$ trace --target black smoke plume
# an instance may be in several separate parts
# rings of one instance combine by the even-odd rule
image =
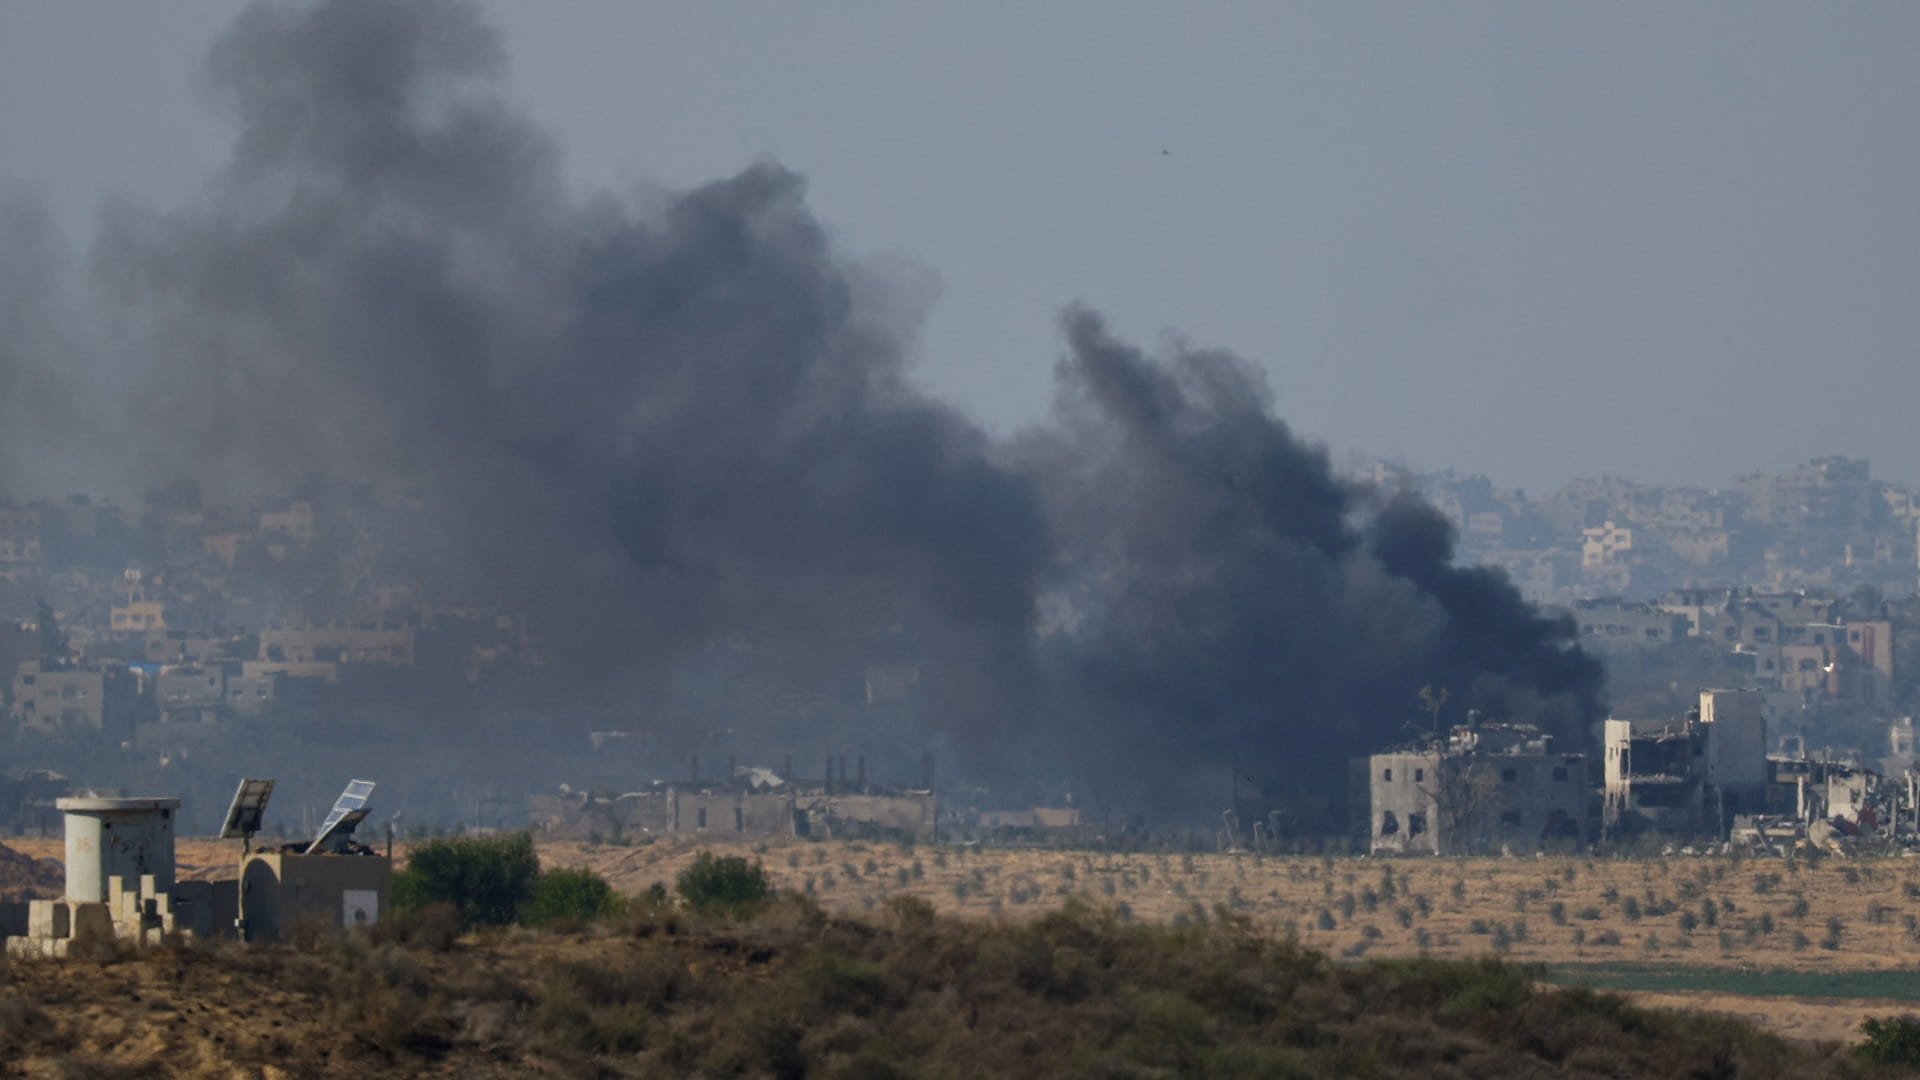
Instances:
[[[192,475],[213,491],[273,489],[309,471],[418,489],[439,509],[431,556],[420,568],[531,615],[558,669],[629,696],[634,723],[671,723],[665,689],[729,656],[720,681],[833,696],[872,663],[921,663],[926,702],[903,741],[952,747],[974,777],[1051,793],[1068,783],[1125,805],[1217,809],[1228,771],[1246,763],[1272,783],[1328,791],[1343,758],[1399,733],[1423,684],[1572,732],[1595,713],[1599,670],[1493,571],[1456,568],[1446,523],[1414,501],[1355,489],[1286,429],[1250,365],[1224,353],[1185,351],[1157,360],[1112,339],[1091,312],[1070,312],[1055,421],[1004,445],[914,385],[905,366],[913,305],[842,251],[808,209],[800,176],[769,163],[688,191],[578,198],[567,190],[555,146],[503,97],[504,46],[467,3],[325,2],[248,8],[212,50],[206,85],[236,126],[232,152],[195,203],[167,211],[120,207],[97,236],[91,265],[112,315],[106,353],[132,358],[128,473],[157,481]],[[687,713],[756,745],[799,749],[860,734],[859,717],[725,705]],[[9,349],[0,387],[41,387],[50,374]]]
[[[1094,313],[1073,310],[1065,319],[1070,352],[1059,368],[1058,424],[1030,438],[1024,459],[1055,525],[1063,631],[1049,655],[1070,700],[1070,760],[1088,759],[1144,801],[1192,809],[1192,791],[1219,800],[1230,774],[1304,817],[1321,815],[1344,782],[1344,761],[1407,734],[1421,686],[1450,687],[1457,705],[1539,723],[1578,742],[1597,707],[1600,667],[1569,644],[1572,626],[1531,610],[1499,570],[1454,567],[1451,525],[1409,495],[1371,492],[1336,478],[1324,451],[1301,442],[1274,414],[1264,383],[1252,366],[1228,353],[1182,350],[1159,362],[1112,338]]]

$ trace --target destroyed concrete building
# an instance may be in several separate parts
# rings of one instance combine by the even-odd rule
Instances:
[[[614,841],[650,836],[700,836],[727,837],[903,835],[928,841],[936,837],[939,810],[931,781],[931,760],[925,762],[921,788],[893,788],[868,781],[864,757],[857,760],[857,775],[848,778],[846,756],[828,757],[824,780],[791,780],[791,759],[784,774],[759,766],[733,766],[724,779],[699,779],[697,757],[689,779],[655,781],[638,790],[610,796],[564,788],[557,794],[531,796],[528,809],[536,828],[553,835]]]
[[[1429,736],[1414,744],[1367,757],[1370,852],[1378,854],[1530,853],[1581,848],[1592,838],[1587,755],[1555,751],[1552,738],[1531,725],[1481,722],[1476,718],[1442,736]]]
[[[1768,808],[1766,734],[1761,694],[1745,690],[1701,690],[1698,706],[1678,720],[1607,719],[1604,728],[1604,827],[1611,836],[1652,830],[1670,835],[1725,837],[1735,815],[1764,812]]]

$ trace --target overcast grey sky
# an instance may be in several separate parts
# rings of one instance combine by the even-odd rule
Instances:
[[[1255,357],[1270,371],[1284,417],[1334,449],[1480,471],[1533,489],[1599,473],[1704,484],[1834,451],[1873,457],[1879,475],[1920,482],[1912,420],[1920,393],[1920,156],[1912,115],[1920,96],[1920,4],[1636,4],[922,3],[494,2],[523,106],[556,136],[582,191],[644,182],[689,185],[771,157],[809,176],[815,208],[855,255],[899,261],[940,283],[919,350],[923,380],[1002,432],[1045,410],[1063,304],[1085,300],[1137,338],[1173,333]],[[223,155],[225,131],[194,89],[202,51],[240,4],[0,0],[0,179],[42,194],[77,235],[104,196],[161,204],[184,198]]]

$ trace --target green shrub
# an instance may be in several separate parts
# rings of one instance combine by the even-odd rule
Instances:
[[[1860,1024],[1866,1039],[1855,1047],[1855,1053],[1868,1060],[1879,1064],[1909,1066],[1920,1066],[1920,1018],[1910,1014],[1886,1019],[1867,1018]]]
[[[711,852],[703,851],[697,854],[693,863],[676,878],[676,891],[688,908],[698,913],[742,918],[760,909],[771,896],[771,887],[764,870],[758,862],[750,863],[741,856],[716,857]]]
[[[405,915],[435,903],[448,903],[458,910],[462,926],[511,924],[517,920],[521,909],[533,895],[540,871],[530,834],[521,833],[503,836],[469,836],[432,840],[413,849],[405,869],[394,875],[392,889],[395,912]]]
[[[521,921],[530,926],[541,926],[557,922],[583,923],[620,914],[625,908],[625,900],[601,877],[588,869],[558,869],[541,873],[531,897],[521,910]]]
[[[374,927],[375,940],[397,943],[434,952],[445,952],[451,949],[462,930],[460,911],[452,904],[439,900],[404,912],[396,912],[392,918],[383,920]]]

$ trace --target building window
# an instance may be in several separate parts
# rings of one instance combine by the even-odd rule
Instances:
[[[1501,770],[1501,779],[1503,783],[1514,783],[1517,779],[1517,770],[1510,768]]]
[[[736,832],[744,832],[744,816],[742,808],[736,807],[734,810],[734,816]]]
[[[696,812],[696,824],[698,829],[705,829],[707,825],[707,810],[703,807],[699,807]]]
[[[1416,768],[1414,771],[1414,776],[1413,778],[1416,783],[1424,781],[1424,768]]]
[[[1566,782],[1569,778],[1569,771],[1565,766],[1553,768],[1553,780],[1557,782]]]
[[[1521,812],[1518,810],[1508,810],[1501,813],[1501,825],[1507,827],[1518,827],[1521,823]]]
[[[1408,834],[1411,836],[1425,834],[1427,827],[1425,813],[1409,813]]]
[[[1393,777],[1393,771],[1391,767],[1388,767],[1383,770],[1382,781],[1392,781]]]
[[[1395,814],[1391,811],[1384,811],[1380,828],[1380,835],[1385,836],[1398,834],[1399,828]]]

